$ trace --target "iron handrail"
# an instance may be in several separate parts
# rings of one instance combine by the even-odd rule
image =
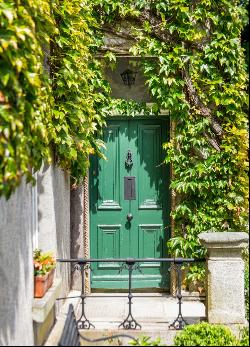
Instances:
[[[181,263],[186,262],[184,263],[195,262],[205,262],[207,258],[119,258],[111,259],[113,258],[107,259],[108,258],[103,259],[97,258],[99,259],[93,258],[88,258],[64,259],[60,259],[60,258],[56,260],[59,262],[81,263],[105,262],[121,262],[125,263],[130,262],[168,262]]]
[[[132,329],[136,329],[138,326],[141,330],[141,325],[137,322],[133,316],[132,311],[132,300],[134,296],[132,294],[132,274],[134,270],[139,269],[140,271],[140,267],[139,263],[156,262],[167,263],[167,262],[175,264],[175,269],[177,273],[177,294],[176,296],[178,300],[178,315],[176,319],[168,326],[177,330],[181,330],[184,326],[188,324],[182,315],[182,311],[181,307],[182,303],[182,293],[181,291],[182,275],[181,269],[184,263],[203,262],[207,260],[204,258],[177,258],[130,258],[102,259],[90,258],[68,259],[57,259],[57,262],[66,263],[76,263],[76,267],[81,273],[81,295],[77,296],[81,299],[82,309],[81,316],[77,322],[79,329],[90,329],[90,327],[96,328],[87,318],[85,312],[85,300],[88,296],[85,292],[85,271],[89,269],[92,270],[90,266],[91,263],[107,262],[112,263],[116,262],[118,263],[122,263],[120,267],[120,271],[127,269],[128,271],[128,299],[129,311],[127,316],[125,320],[120,324],[118,328],[122,327],[127,330]],[[62,298],[57,299],[61,300]]]

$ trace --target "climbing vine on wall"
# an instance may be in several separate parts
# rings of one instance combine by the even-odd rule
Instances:
[[[28,180],[32,180],[32,168],[37,169],[41,164],[42,158],[49,157],[49,136],[46,124],[50,117],[50,112],[48,108],[48,102],[49,94],[46,89],[47,84],[46,77],[43,73],[42,62],[43,56],[41,44],[48,42],[50,30],[54,28],[50,18],[48,4],[44,1],[1,1],[0,0],[0,193],[9,196],[11,192],[20,182],[22,176],[26,175]],[[43,39],[37,32],[38,26],[44,33]]]
[[[88,165],[88,158],[90,153],[98,153],[101,142],[94,138],[97,130],[97,125],[101,126],[103,122],[100,113],[96,113],[95,102],[98,96],[95,83],[97,73],[89,46],[94,43],[92,37],[94,28],[96,24],[92,14],[92,8],[89,1],[70,0],[72,1],[60,1],[54,5],[55,20],[57,24],[58,31],[54,36],[52,43],[51,61],[52,81],[52,85],[54,100],[52,127],[54,134],[56,150],[61,166],[71,170],[71,176],[76,179],[85,176]]]
[[[126,20],[131,28],[127,32],[119,31],[126,37],[134,36],[134,43],[130,49],[131,54],[144,57],[144,71],[151,94],[155,103],[159,108],[169,110],[176,131],[170,142],[164,145],[167,153],[166,162],[172,164],[174,175],[171,186],[177,197],[178,203],[172,215],[175,221],[175,235],[168,244],[170,252],[178,256],[203,256],[203,251],[198,242],[197,234],[206,230],[244,230],[246,226],[248,186],[247,171],[247,125],[246,114],[247,102],[246,85],[247,79],[244,54],[240,40],[243,27],[246,23],[246,11],[242,1],[177,0],[159,1],[126,1],[96,0],[98,7],[102,9],[100,19],[106,30],[113,32],[119,29],[119,25],[114,28],[114,23]],[[156,59],[145,59],[149,56]]]
[[[174,174],[171,187],[178,200],[173,216],[175,223],[175,235],[169,243],[169,250],[176,255],[189,256],[202,256],[202,250],[197,240],[197,233],[212,228],[216,230],[243,230],[246,224],[248,187],[247,170],[247,129],[246,112],[247,106],[246,85],[247,81],[244,52],[241,43],[240,36],[246,21],[246,11],[242,1],[180,0],[92,0],[0,0],[0,194],[8,196],[20,182],[22,175],[32,180],[32,169],[38,170],[43,160],[49,160],[51,149],[56,152],[57,161],[61,167],[70,171],[76,182],[84,175],[88,166],[88,154],[99,152],[101,142],[98,135],[106,114],[117,108],[120,113],[133,115],[135,111],[155,114],[164,109],[170,112],[175,131],[170,142],[165,144],[166,153],[166,163],[171,163]],[[122,100],[111,101],[109,95],[110,89],[102,74],[102,61],[95,58],[98,49],[112,60],[116,52],[103,47],[103,37],[108,32],[117,32],[132,42],[129,54],[142,57],[142,65],[153,101],[152,107]],[[120,22],[127,22],[127,30],[120,30]]]
[[[32,171],[39,169],[43,160],[51,161],[51,154],[55,151],[58,164],[63,168],[70,171],[73,178],[78,181],[85,175],[88,164],[88,153],[98,153],[101,143],[96,136],[103,122],[102,111],[98,112],[98,105],[106,99],[98,94],[95,89],[97,83],[105,89],[99,76],[99,67],[92,55],[90,46],[95,44],[92,31],[96,25],[92,14],[91,1],[69,0],[0,0],[0,156],[0,194],[9,197],[11,193],[20,182],[22,177],[26,176],[28,181],[33,180]]]

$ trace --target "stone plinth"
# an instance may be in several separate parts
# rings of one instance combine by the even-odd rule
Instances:
[[[56,312],[56,300],[60,295],[62,291],[62,278],[56,278],[52,286],[46,293],[43,298],[37,298],[33,299],[32,315],[33,321],[33,326],[35,345],[40,347],[44,342],[48,336],[55,322],[56,318],[55,314]]]
[[[201,242],[208,250],[207,265],[207,285],[206,312],[208,323],[233,324],[246,324],[245,314],[244,293],[244,263],[241,255],[243,248],[247,246],[249,238],[247,233],[239,232],[210,232],[198,234]]]

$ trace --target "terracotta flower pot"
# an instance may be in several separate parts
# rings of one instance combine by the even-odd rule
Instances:
[[[45,275],[41,276],[35,276],[34,279],[34,297],[37,298],[42,298],[50,287],[52,286],[54,277],[55,269],[52,269],[50,272]]]
[[[45,274],[47,275],[39,276],[34,276],[34,297],[37,298],[42,298],[46,292],[47,290],[48,282],[48,278],[49,274]]]

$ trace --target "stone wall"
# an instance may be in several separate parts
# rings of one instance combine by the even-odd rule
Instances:
[[[45,164],[37,174],[37,184],[34,188],[29,184],[22,183],[7,202],[4,198],[0,198],[0,345],[16,346],[30,346],[34,344],[34,331],[37,337],[36,327],[40,324],[33,324],[34,313],[33,287],[33,260],[32,253],[34,249],[38,247],[45,251],[52,251],[57,258],[70,258],[70,180],[69,175],[54,165],[50,166]],[[60,296],[66,296],[70,289],[70,266],[66,264],[57,264],[56,277],[62,279],[60,289]],[[60,301],[53,308],[53,312],[58,313],[60,306],[64,302]]]
[[[57,258],[70,258],[70,180],[69,175],[54,165],[50,166],[45,163],[38,174],[37,182],[38,196],[38,247],[42,249],[42,251],[52,251]],[[57,267],[56,276],[62,278],[63,288],[61,295],[64,296],[69,292],[70,286],[70,269],[68,264],[58,264]]]
[[[32,250],[32,239],[33,235],[32,226],[32,187],[23,182],[20,186],[7,202],[4,197],[0,199],[0,345],[16,346],[33,346],[32,308],[33,292],[33,273]]]

